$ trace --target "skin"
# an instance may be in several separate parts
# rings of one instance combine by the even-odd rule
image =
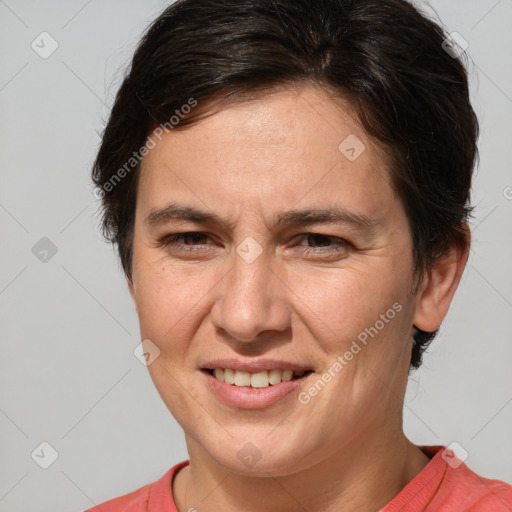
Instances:
[[[152,379],[165,404],[184,430],[191,464],[179,472],[173,482],[173,494],[179,511],[344,511],[377,510],[386,504],[429,463],[429,459],[405,437],[402,428],[402,405],[409,369],[414,324],[427,332],[436,329],[444,319],[466,263],[469,244],[453,247],[427,274],[413,296],[414,283],[411,233],[403,205],[390,184],[386,155],[369,139],[346,103],[318,87],[307,85],[277,89],[248,101],[232,103],[210,117],[185,129],[170,131],[144,159],[138,188],[133,251],[133,273],[129,288],[138,311],[142,339],[150,339],[160,350],[160,356],[148,367]],[[297,393],[261,410],[234,409],[215,398],[205,384],[199,369],[207,359],[230,357],[283,359],[308,366],[317,372],[308,378],[316,382],[351,345],[352,341],[397,302],[403,307],[333,379],[306,404],[298,402]],[[330,204],[362,214],[374,221],[371,232],[349,224],[273,227],[272,220],[277,213],[296,208],[320,208]],[[172,201],[216,213],[233,225],[212,226],[191,222],[147,226],[146,215]],[[349,161],[337,148],[349,134],[355,134],[367,147],[355,161]],[[263,251],[250,265],[236,253],[236,248],[249,235],[258,242]],[[236,455],[250,440],[262,457],[249,468]],[[203,232],[203,238],[180,238],[174,247],[160,243],[169,234]],[[320,234],[329,238],[311,238],[305,234]],[[183,248],[192,246],[199,250],[191,254]]]

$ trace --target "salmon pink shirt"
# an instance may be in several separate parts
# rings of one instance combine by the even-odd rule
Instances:
[[[424,446],[419,447],[431,460],[429,464],[390,502],[378,512],[512,512],[512,486],[501,481],[483,478],[471,470],[452,453],[441,446]],[[85,512],[178,512],[172,494],[172,479],[179,470],[189,464],[188,460],[176,465],[168,471],[156,482],[146,485],[131,493],[111,500],[88,510]]]

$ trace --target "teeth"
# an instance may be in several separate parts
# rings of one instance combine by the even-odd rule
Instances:
[[[250,383],[251,387],[256,388],[261,388],[268,387],[269,385],[269,376],[267,371],[260,371],[262,372],[252,373],[250,379]]]
[[[235,382],[235,371],[230,369],[225,369],[224,372],[224,382],[228,383],[229,384],[234,384]],[[221,380],[223,379],[218,379]]]
[[[293,375],[293,371],[291,370],[285,370],[284,372],[283,370],[282,379],[284,381],[288,381],[292,379]]]
[[[249,372],[241,371],[235,371],[235,377],[234,382],[236,386],[250,386],[251,382],[251,375]]]
[[[280,384],[282,376],[283,372],[280,370],[271,370],[269,373],[269,383],[272,385]]]
[[[248,372],[229,369],[215,368],[213,374],[218,380],[238,386],[243,386],[247,387],[260,388],[268,387],[270,385],[276,385],[284,381],[288,381],[292,380],[293,376],[300,377],[304,375],[306,371],[280,370],[275,369],[273,370],[256,372],[252,374]]]

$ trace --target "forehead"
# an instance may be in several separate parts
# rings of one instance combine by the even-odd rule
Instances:
[[[238,208],[256,205],[271,214],[274,206],[296,205],[300,203],[340,203],[354,211],[364,207],[363,215],[374,215],[386,209],[394,198],[388,171],[388,160],[384,152],[368,137],[347,101],[320,87],[304,86],[283,88],[232,102],[197,123],[165,133],[144,159],[139,184],[139,202],[142,207],[162,206],[166,201],[180,199],[197,206],[206,204],[222,208]],[[197,105],[207,110],[207,106]]]

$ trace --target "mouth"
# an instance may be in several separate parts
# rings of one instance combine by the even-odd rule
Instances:
[[[288,360],[264,358],[252,359],[229,358],[219,359],[221,358],[202,362],[198,369],[204,377],[204,383],[207,389],[215,399],[232,408],[239,409],[264,409],[279,404],[283,407],[294,407],[296,402],[293,398],[301,389],[305,388],[317,372],[312,367]]]
[[[306,378],[309,374],[313,373],[313,370],[306,370],[276,369],[262,370],[252,373],[247,371],[228,368],[203,368],[202,371],[208,374],[217,380],[231,386],[254,388],[260,389],[279,385],[286,382],[301,380]]]

